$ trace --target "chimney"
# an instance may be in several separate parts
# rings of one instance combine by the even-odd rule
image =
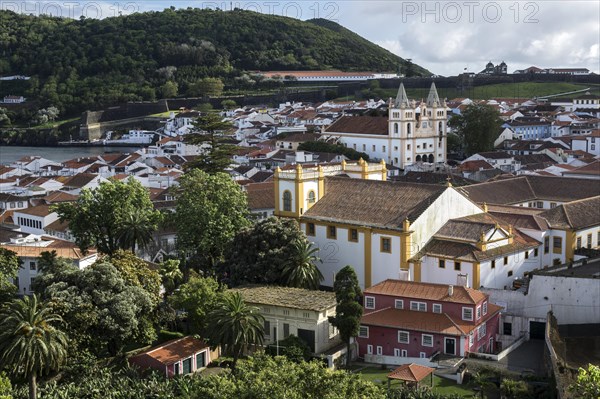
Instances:
[[[449,297],[453,296],[453,292],[454,290],[453,285],[449,285],[448,288],[448,296],[451,296]]]

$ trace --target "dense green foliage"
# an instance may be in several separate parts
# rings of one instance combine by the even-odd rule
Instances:
[[[195,275],[190,277],[189,281],[181,285],[177,291],[169,298],[169,302],[175,309],[184,311],[187,322],[188,332],[203,336],[209,321],[207,317],[207,313],[214,309],[218,301],[221,288],[218,282],[213,277],[203,277]]]
[[[315,152],[322,152],[338,154],[346,156],[349,160],[358,160],[361,158],[366,161],[368,161],[369,157],[367,153],[357,151],[351,148],[346,147],[340,144],[333,144],[322,141],[308,141],[302,143],[298,146],[298,150],[304,151]]]
[[[119,268],[115,267],[108,258],[99,261],[81,271],[64,259],[57,258],[53,265],[45,268],[44,273],[35,280],[34,290],[41,293],[53,311],[62,316],[66,323],[66,331],[73,346],[79,350],[89,350],[99,355],[109,353],[113,355],[119,353],[127,343],[149,344],[156,338],[155,323],[158,294],[152,282],[154,279],[143,272],[135,269],[135,265],[121,260]],[[150,282],[149,287],[142,286],[139,281]]]
[[[318,20],[304,21],[283,17],[239,10],[226,12],[217,10],[199,9],[174,10],[167,9],[161,12],[151,12],[101,19],[71,19],[18,14],[8,11],[0,11],[0,75],[24,74],[32,77],[25,97],[39,99],[41,107],[56,106],[62,113],[102,108],[129,100],[154,100],[160,96],[169,97],[175,94],[209,94],[218,90],[218,85],[202,79],[219,78],[235,84],[245,70],[296,70],[333,68],[351,70],[396,71],[405,61],[331,21]],[[415,67],[418,73],[424,73],[423,68]]]
[[[486,104],[482,104],[472,103],[466,107],[464,111],[459,115],[453,116],[449,123],[461,140],[462,146],[467,155],[471,155],[480,152],[493,150],[495,141],[501,133],[501,126],[504,122],[500,117],[499,112],[491,106]]]
[[[129,178],[126,182],[112,179],[101,183],[97,189],[83,189],[77,201],[58,204],[54,209],[57,213],[61,221],[67,221],[71,232],[81,250],[85,252],[94,245],[100,252],[110,255],[114,253],[119,249],[129,249],[133,247],[146,245],[157,228],[161,218],[160,212],[154,209],[147,190],[141,183],[133,178]]]
[[[356,273],[352,267],[347,265],[336,274],[333,288],[336,296],[336,316],[329,317],[329,321],[339,330],[342,341],[347,344],[347,358],[352,359],[351,350],[350,339],[358,335],[363,309],[361,304],[362,294]]]
[[[286,261],[283,271],[282,279],[286,286],[299,288],[312,289],[318,289],[323,278],[322,274],[315,263],[322,262],[317,255],[319,251],[319,247],[313,247],[312,244],[305,239],[299,239],[292,243],[293,251],[291,258]]]
[[[12,399],[12,385],[8,377],[4,372],[0,372],[0,399]]]
[[[17,277],[18,271],[20,264],[20,260],[15,252],[4,248],[0,248],[0,303],[1,303],[13,296],[16,292],[16,286],[9,281],[9,279]]]
[[[232,370],[234,370],[238,360],[249,347],[254,346],[261,346],[264,342],[264,318],[257,307],[247,305],[239,292],[228,292],[220,296],[214,308],[208,314],[208,318],[210,322],[206,331],[206,337],[213,348],[220,346],[224,353],[232,355],[233,359]]]
[[[589,364],[586,368],[580,367],[578,371],[577,380],[570,388],[570,390],[577,394],[582,399],[600,398],[600,366]]]
[[[225,252],[238,231],[250,224],[247,200],[239,185],[235,182],[226,173],[218,173],[210,175],[200,169],[192,169],[180,178],[180,184],[176,191],[177,201],[176,211],[173,219],[178,229],[177,248],[185,255],[192,266],[214,273],[216,267],[222,260]]]
[[[59,369],[65,362],[67,355],[67,335],[56,326],[64,322],[59,315],[52,313],[51,309],[44,304],[39,302],[38,297],[34,296],[16,299],[6,304],[0,311],[0,370],[4,369],[16,376],[21,376],[27,378],[29,382],[29,399],[37,399],[37,377]]]
[[[292,219],[274,218],[269,218],[260,221],[240,231],[235,237],[231,244],[224,263],[224,271],[228,277],[227,282],[233,286],[245,284],[282,284],[283,269],[288,261],[294,257],[294,249],[293,243],[299,240],[307,241],[304,233],[300,230],[296,221]]]
[[[278,345],[274,344],[270,345],[266,348],[266,353],[275,356],[279,355],[284,356],[295,362],[301,362],[310,360],[312,353],[310,348],[306,342],[300,338],[294,335],[290,335],[287,337],[278,341]]]

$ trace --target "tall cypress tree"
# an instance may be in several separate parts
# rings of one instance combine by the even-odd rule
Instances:
[[[229,138],[223,134],[232,127],[231,123],[223,120],[217,113],[208,112],[200,116],[194,124],[196,128],[197,132],[186,136],[187,143],[201,146],[203,150],[197,159],[188,166],[192,168],[200,169],[209,174],[213,174],[224,171],[232,162],[232,156],[238,147],[227,142]]]

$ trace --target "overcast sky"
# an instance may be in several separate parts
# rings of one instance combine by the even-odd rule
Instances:
[[[399,0],[381,1],[364,0],[358,1],[279,1],[275,0],[253,1],[182,1],[156,0],[152,1],[100,0],[7,1],[0,0],[0,8],[30,13],[44,12],[48,14],[79,17],[82,13],[89,17],[103,17],[140,11],[159,10],[172,6],[179,8],[193,7],[230,9],[234,7],[303,19],[318,17],[331,19],[396,54],[441,75],[456,75],[466,69],[475,72],[481,71],[489,60],[496,64],[505,61],[510,72],[533,65],[540,67],[584,67],[600,73],[600,2],[596,0],[542,1],[403,1]]]

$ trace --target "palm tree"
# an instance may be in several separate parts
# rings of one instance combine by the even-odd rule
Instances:
[[[172,293],[181,281],[183,278],[183,274],[179,266],[181,261],[172,259],[169,259],[165,261],[160,263],[159,273],[161,277],[163,286],[165,289],[165,298]]]
[[[134,253],[137,244],[140,248],[145,248],[152,240],[152,236],[155,229],[152,222],[151,222],[146,214],[142,213],[139,209],[136,209],[127,215],[123,223],[119,233],[119,239],[121,248],[126,249],[130,249]]]
[[[262,345],[264,342],[264,318],[257,307],[247,305],[239,292],[224,294],[219,300],[215,308],[208,314],[208,318],[211,322],[207,332],[211,345],[215,347],[219,345],[226,352],[232,354],[233,358],[232,370],[235,371],[236,362],[242,354],[245,348],[250,345]]]
[[[297,240],[293,244],[294,248],[292,257],[285,263],[283,271],[283,281],[286,286],[310,289],[318,289],[323,278],[322,274],[315,263],[321,261],[316,254],[319,250],[317,247],[313,247],[311,243],[305,240]]]
[[[37,295],[15,300],[6,304],[0,311],[0,368],[12,370],[14,374],[26,377],[29,381],[29,399],[37,399],[37,389],[36,380],[37,376],[58,369],[65,361],[67,354],[67,336],[60,330],[56,328],[53,324],[62,322],[62,318],[58,315],[51,313],[50,309],[38,301]]]

